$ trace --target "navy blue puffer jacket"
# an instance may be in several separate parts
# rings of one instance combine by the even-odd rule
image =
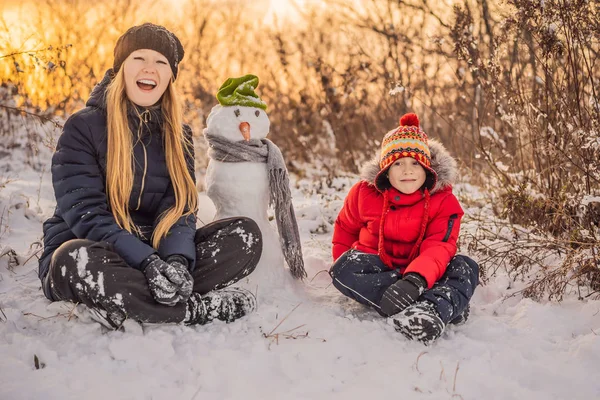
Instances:
[[[57,204],[54,215],[43,223],[44,241],[44,250],[39,263],[39,277],[44,282],[53,252],[66,241],[77,238],[108,242],[113,245],[115,250],[131,267],[140,268],[140,264],[155,251],[165,260],[169,255],[178,254],[186,257],[192,270],[195,264],[195,253],[194,238],[196,227],[195,214],[180,218],[161,242],[157,251],[151,246],[151,237],[161,213],[174,205],[175,196],[166,164],[160,108],[131,109],[128,118],[134,146],[134,181],[129,203],[130,216],[143,233],[138,236],[119,227],[110,209],[105,189],[106,179],[107,125],[105,94],[112,71],[109,70],[103,80],[94,89],[84,109],[73,114],[66,122],[52,159],[52,178]],[[188,167],[194,179],[194,156],[192,148],[187,156]],[[191,131],[188,126],[184,126],[184,132],[191,141]],[[47,287],[43,284],[44,294],[52,299]]]

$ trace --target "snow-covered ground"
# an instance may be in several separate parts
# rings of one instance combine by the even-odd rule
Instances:
[[[110,331],[78,315],[71,303],[51,303],[43,297],[37,275],[37,261],[43,221],[53,213],[54,201],[49,172],[50,150],[42,148],[35,160],[46,172],[35,171],[25,163],[24,153],[0,154],[0,249],[4,254],[0,259],[0,399],[347,399],[600,399],[600,301],[567,299],[560,303],[539,303],[510,294],[519,290],[519,284],[512,283],[501,273],[476,290],[468,324],[449,328],[440,340],[430,347],[406,340],[376,313],[346,299],[331,286],[329,277],[331,225],[354,178],[337,179],[332,185],[315,191],[315,181],[295,180],[294,199],[308,275],[305,283],[288,284],[272,290],[272,299],[261,302],[256,313],[230,324],[219,322],[197,327],[127,325],[125,331]],[[201,192],[200,220],[209,223],[215,210],[209,199]],[[466,185],[456,188],[466,196],[477,196],[476,189]],[[15,252],[20,265],[15,265],[10,249]],[[467,215],[481,210],[467,209]]]

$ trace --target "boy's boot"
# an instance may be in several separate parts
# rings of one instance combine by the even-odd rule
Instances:
[[[461,325],[465,323],[466,323],[470,314],[470,306],[468,303],[467,305],[463,311],[456,317],[451,321],[450,320],[450,324],[457,325]]]
[[[403,334],[407,338],[411,340],[417,340],[427,345],[432,343],[441,336],[445,328],[445,324],[441,319],[433,303],[426,301],[422,301],[414,304],[392,317],[393,322],[396,330]]]
[[[225,289],[215,290],[204,295],[194,292],[190,297],[187,304],[187,310],[184,322],[187,325],[197,324],[202,325],[212,321],[216,319],[227,322],[232,322],[255,310],[256,308],[256,298],[252,293],[244,289],[230,287]]]

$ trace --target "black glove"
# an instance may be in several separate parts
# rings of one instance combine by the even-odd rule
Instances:
[[[163,305],[173,306],[182,300],[182,297],[179,293],[184,283],[184,279],[177,267],[170,264],[164,261],[156,254],[152,254],[141,264],[148,282],[149,288],[155,300]]]
[[[181,297],[181,301],[183,302],[187,301],[191,294],[193,290],[193,278],[190,273],[188,267],[188,261],[185,257],[175,254],[177,255],[172,255],[167,258],[167,263],[178,270],[179,273],[183,280],[181,288],[178,292]]]
[[[422,276],[416,273],[407,273],[404,277],[393,284],[384,292],[380,305],[382,314],[389,316],[399,313],[409,306],[416,302],[420,295],[424,292],[427,287],[427,282]]]

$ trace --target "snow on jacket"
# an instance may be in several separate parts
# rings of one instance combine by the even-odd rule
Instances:
[[[442,144],[434,140],[429,140],[433,168],[438,174],[438,182],[431,190],[428,200],[421,190],[409,195],[403,194],[394,188],[382,191],[375,186],[375,177],[380,170],[378,158],[374,159],[362,169],[360,181],[352,187],[334,224],[333,243],[332,251],[334,260],[338,259],[344,252],[352,248],[366,253],[379,254],[382,260],[389,259],[392,263],[389,267],[399,269],[401,273],[415,272],[426,278],[429,289],[443,275],[449,262],[457,250],[456,244],[460,228],[460,221],[464,213],[457,199],[452,192],[452,185],[457,172],[456,162],[449,154]],[[379,242],[382,217],[384,222],[383,227],[383,240],[380,247]],[[386,195],[388,202],[383,201]]]
[[[57,204],[54,215],[43,223],[44,241],[44,250],[39,263],[39,277],[44,282],[53,252],[66,241],[77,238],[108,242],[113,245],[115,250],[131,267],[138,268],[148,256],[157,251],[151,246],[151,236],[159,220],[159,215],[175,204],[175,196],[166,164],[160,108],[137,109],[145,114],[142,118],[132,109],[128,116],[129,128],[133,132],[134,180],[129,205],[131,218],[141,231],[140,236],[119,227],[110,209],[106,192],[107,120],[105,95],[110,79],[110,70],[101,82],[95,87],[85,108],[72,115],[65,124],[52,159],[52,180]],[[159,256],[164,259],[173,254],[180,254],[187,258],[191,266],[195,266],[195,250],[194,239],[196,223],[196,215],[182,216],[171,228],[166,237],[162,239],[158,251]],[[194,154],[187,154],[188,167],[194,179]],[[184,125],[184,132],[191,141],[191,130]],[[48,288],[44,287],[44,293],[51,299]]]

